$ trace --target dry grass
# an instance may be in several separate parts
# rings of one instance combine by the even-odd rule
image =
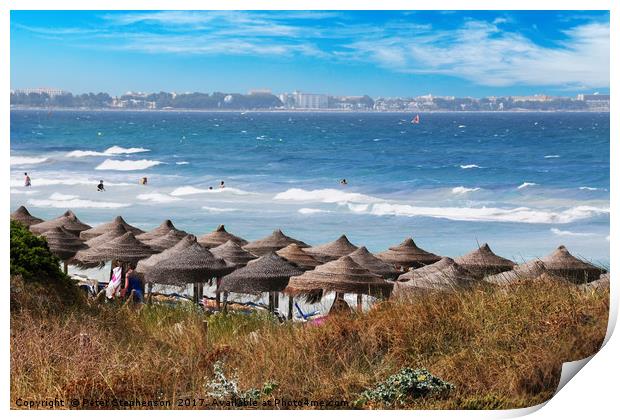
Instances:
[[[477,290],[455,294],[440,294],[414,297],[407,301],[382,303],[366,314],[334,316],[322,326],[279,324],[269,317],[258,315],[220,315],[208,317],[190,306],[123,308],[113,305],[85,306],[67,311],[46,311],[24,292],[12,294],[11,332],[11,405],[15,407],[15,398],[80,398],[168,399],[205,397],[205,385],[212,376],[214,362],[222,361],[228,374],[235,368],[241,388],[261,387],[266,381],[279,384],[272,397],[283,399],[355,400],[359,394],[404,367],[424,368],[456,386],[447,399],[426,398],[411,402],[406,408],[513,408],[534,405],[549,399],[556,388],[562,362],[588,357],[599,349],[606,331],[609,301],[608,292],[585,292],[564,283],[526,283],[507,290]]]

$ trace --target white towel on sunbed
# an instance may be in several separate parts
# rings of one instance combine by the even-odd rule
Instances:
[[[120,288],[121,284],[121,280],[122,267],[115,267],[112,273],[112,277],[106,289],[106,297],[111,300],[116,294]]]

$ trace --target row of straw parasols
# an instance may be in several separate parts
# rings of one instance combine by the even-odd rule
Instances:
[[[332,242],[317,246],[310,246],[277,230],[267,237],[251,242],[227,232],[223,225],[214,231],[198,237],[178,229],[168,219],[149,233],[130,225],[120,215],[107,223],[92,227],[81,222],[73,212],[69,210],[57,218],[47,221],[34,217],[23,206],[11,214],[11,219],[19,221],[28,226],[32,232],[46,237],[50,249],[65,263],[85,267],[102,266],[109,261],[125,264],[135,264],[147,283],[177,285],[196,284],[194,296],[202,296],[202,284],[216,279],[218,300],[223,292],[225,303],[229,292],[253,294],[269,293],[270,308],[278,305],[278,296],[282,292],[289,296],[289,318],[292,310],[291,296],[305,295],[315,298],[325,292],[335,292],[338,302],[347,293],[357,294],[359,307],[362,294],[384,298],[392,294],[396,297],[424,290],[457,290],[481,283],[500,285],[509,284],[528,276],[551,275],[578,283],[587,283],[598,279],[605,271],[573,256],[562,246],[549,256],[520,265],[495,254],[487,244],[457,259],[439,256],[419,248],[411,238],[374,256],[364,247],[356,247],[344,234]]]

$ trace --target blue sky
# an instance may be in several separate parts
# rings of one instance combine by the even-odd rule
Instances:
[[[276,93],[296,90],[340,95],[405,96],[425,94],[466,96],[513,95],[544,93],[571,96],[580,92],[609,92],[609,12],[591,11],[273,11],[11,11],[11,88],[56,87],[75,92],[104,91],[114,95],[130,91],[160,91],[243,92],[257,88],[267,88]]]

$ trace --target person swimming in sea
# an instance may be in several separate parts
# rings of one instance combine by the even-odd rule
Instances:
[[[102,192],[100,191],[105,191],[104,184],[103,185],[103,180],[100,180],[99,184],[97,186],[97,191]]]
[[[343,178],[340,182],[341,185],[346,185],[348,184],[347,180]]]
[[[24,186],[26,187],[30,187],[31,185],[31,181],[30,177],[29,177],[27,172],[25,172],[24,175],[25,176],[24,181]]]
[[[220,187],[221,189],[225,188],[224,181],[221,181],[220,183]]]

